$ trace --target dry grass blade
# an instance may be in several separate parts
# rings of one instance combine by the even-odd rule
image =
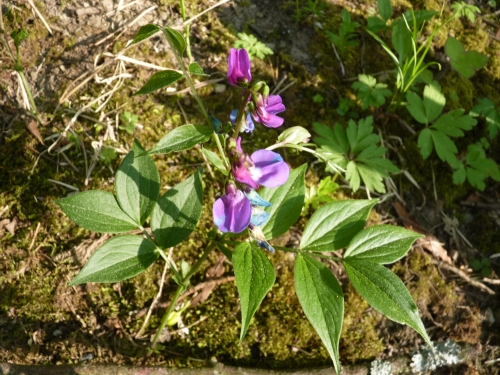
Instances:
[[[44,25],[51,35],[53,35],[53,33],[50,27],[42,15],[34,4],[32,0],[27,0],[29,4],[32,8],[36,14],[40,19]]]

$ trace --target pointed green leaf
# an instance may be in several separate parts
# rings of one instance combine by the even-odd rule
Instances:
[[[133,148],[122,162],[115,176],[115,187],[117,200],[122,210],[130,216],[134,220],[137,225],[142,225],[147,218],[151,213],[158,198],[160,187],[160,178],[158,170],[154,162],[150,156],[146,154],[144,149],[137,139],[135,139]],[[135,157],[140,154],[141,156]]]
[[[209,77],[209,75],[205,74],[203,70],[198,63],[194,62],[190,64],[188,70],[190,74],[202,76]]]
[[[371,209],[379,200],[346,200],[344,201],[336,201],[320,207],[311,217],[304,230],[300,244],[300,249],[320,252],[337,250],[346,247],[356,234],[362,230],[365,224]]]
[[[304,203],[305,191],[305,173],[307,165],[305,164],[291,171],[287,182],[283,185],[277,188],[263,188],[259,191],[259,195],[265,200],[273,204],[265,209],[270,215],[269,219],[262,228],[264,235],[267,240],[278,237],[283,234],[296,222],[300,215]]]
[[[418,138],[418,147],[420,148],[420,152],[423,158],[426,159],[429,157],[432,152],[433,148],[431,129],[427,128],[421,131]]]
[[[161,30],[160,27],[153,24],[146,24],[148,25],[141,26],[139,30],[134,37],[134,38],[131,44],[134,44],[139,42],[153,35]]]
[[[393,11],[392,5],[391,4],[391,0],[379,0],[377,1],[378,7],[378,12],[384,21],[386,21],[390,19],[392,15]]]
[[[207,149],[203,148],[201,150],[202,152],[210,162],[226,176],[228,176],[228,171],[221,159],[217,154]]]
[[[162,249],[174,246],[180,243],[188,237],[197,225],[201,215],[202,209],[202,199],[203,191],[201,179],[202,168],[200,168],[191,177],[176,185],[165,193],[159,200],[156,205],[151,216],[151,227],[156,240]]]
[[[178,53],[182,56],[186,47],[186,42],[182,34],[179,32],[167,26],[166,25],[165,30],[165,31],[167,35],[171,40],[174,46]]]
[[[121,209],[114,195],[108,192],[97,190],[82,192],[57,200],[56,202],[70,219],[83,228],[93,231],[103,233],[118,233],[136,229],[138,225],[126,214]]]
[[[412,49],[412,35],[406,24],[405,19],[401,18],[392,23],[392,41],[394,48],[398,53],[398,59],[401,64],[401,66]]]
[[[439,158],[443,161],[449,162],[451,164],[453,160],[456,160],[455,155],[458,151],[454,143],[447,135],[440,131],[431,130],[432,140],[437,154]]]
[[[176,71],[172,70],[161,71],[156,73],[152,76],[149,79],[140,90],[132,95],[139,95],[148,94],[155,91],[167,86],[173,83],[182,78],[182,74]]]
[[[344,305],[343,292],[336,278],[327,267],[320,262],[306,255],[298,254],[296,260],[294,275],[296,293],[303,310],[308,319],[320,337],[323,343],[326,347],[333,361],[337,373],[340,373],[339,350],[339,340],[343,323]]]
[[[379,225],[366,228],[361,231],[353,238],[344,254],[345,259],[349,258],[364,259],[380,264],[385,264],[392,263],[402,258],[408,251],[415,240],[423,237],[422,235],[393,225]]]
[[[202,125],[187,124],[176,128],[165,135],[152,149],[148,151],[148,154],[167,154],[171,152],[176,152],[189,149],[195,146],[196,144],[208,141],[213,133],[213,129]]]
[[[430,340],[420,319],[417,307],[410,294],[401,280],[393,273],[388,269],[381,265],[363,259],[349,258],[344,260],[345,268],[349,278],[357,292],[374,308],[392,320],[399,323],[408,325],[413,328],[430,344]]]
[[[244,338],[252,318],[257,309],[265,296],[275,283],[276,276],[274,268],[272,264],[263,252],[253,242],[252,244],[245,242],[238,245],[235,249],[232,258],[240,302],[241,306],[242,322],[240,337],[240,341]]]
[[[348,180],[353,192],[355,192],[359,189],[361,181],[361,179],[358,171],[356,161],[352,160],[347,164],[346,171],[346,179]]]
[[[414,119],[423,124],[427,124],[428,122],[427,116],[426,116],[424,104],[421,98],[415,93],[409,90],[406,94],[406,98],[408,102],[406,108],[410,113]]]
[[[158,258],[159,254],[154,243],[140,236],[134,235],[123,235],[111,238],[95,251],[79,274],[70,282],[70,286],[89,282],[110,283],[118,282],[133,277],[145,270]]]

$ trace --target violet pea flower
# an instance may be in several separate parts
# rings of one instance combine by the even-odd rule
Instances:
[[[250,133],[254,130],[255,126],[253,121],[250,115],[250,113],[247,113],[245,118],[242,120],[242,124],[240,132],[246,131],[244,132]],[[234,126],[237,118],[238,110],[237,111],[236,109],[231,112],[230,117],[230,121]]]
[[[250,61],[248,53],[245,49],[241,49],[237,50],[233,48],[230,49],[230,54],[228,58],[228,71],[227,75],[228,81],[231,85],[236,86],[245,85],[249,83],[252,79],[250,68]]]
[[[262,124],[267,127],[272,128],[276,128],[282,125],[285,120],[275,114],[285,111],[286,108],[282,102],[282,98],[278,95],[272,95],[267,98],[263,98],[260,93],[256,102],[254,102],[255,108],[252,112],[252,116],[254,120]]]
[[[226,187],[226,191],[224,195],[215,201],[213,207],[213,219],[218,229],[224,232],[228,232],[239,233],[246,229],[250,223],[252,211],[251,205],[249,200],[241,190],[238,190],[234,183],[229,182]]]
[[[232,172],[236,181],[243,183],[254,189],[258,189],[260,185],[271,188],[277,187],[283,185],[288,179],[290,171],[289,167],[283,159],[280,154],[269,150],[256,150],[250,157],[242,152],[240,144],[242,138],[238,138],[237,142],[238,158],[232,165]]]

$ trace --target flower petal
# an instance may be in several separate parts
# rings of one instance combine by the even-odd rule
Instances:
[[[259,206],[270,207],[271,203],[264,200],[256,191],[256,190],[251,189],[248,193],[246,192],[244,193],[250,201],[251,204],[255,206]]]
[[[285,111],[286,108],[282,102],[282,98],[278,95],[272,95],[268,97],[268,103],[266,107],[266,111],[270,113],[275,114]]]
[[[252,208],[251,220],[251,224],[255,226],[261,226],[265,224],[268,220],[270,216],[271,215],[267,212],[259,208]]]
[[[216,200],[213,206],[213,217],[215,225],[223,232],[228,232],[239,233],[246,229],[250,223],[252,210],[251,207],[250,202],[242,192],[239,190],[234,194],[227,194]]]
[[[251,159],[255,166],[250,168],[250,174],[252,179],[259,184],[271,188],[277,187],[285,183],[288,179],[290,171],[289,167],[283,160],[280,154],[267,150],[258,150],[251,155]]]

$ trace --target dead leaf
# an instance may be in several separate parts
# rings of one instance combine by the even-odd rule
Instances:
[[[426,235],[430,234],[430,233],[420,226],[414,218],[410,215],[409,214],[403,205],[399,202],[395,202],[393,205],[399,217],[402,221],[405,228],[413,231],[419,233]]]
[[[15,234],[15,230],[17,226],[17,220],[15,217],[10,223],[5,225],[5,228],[13,235]]]
[[[453,263],[442,243],[433,235],[429,234],[425,238],[421,238],[417,240],[417,244],[421,246],[425,249],[432,253],[434,257],[438,258],[447,263],[451,265]]]
[[[37,139],[42,145],[45,145],[42,137],[39,131],[38,126],[38,122],[33,119],[29,119],[26,125],[28,129]]]

